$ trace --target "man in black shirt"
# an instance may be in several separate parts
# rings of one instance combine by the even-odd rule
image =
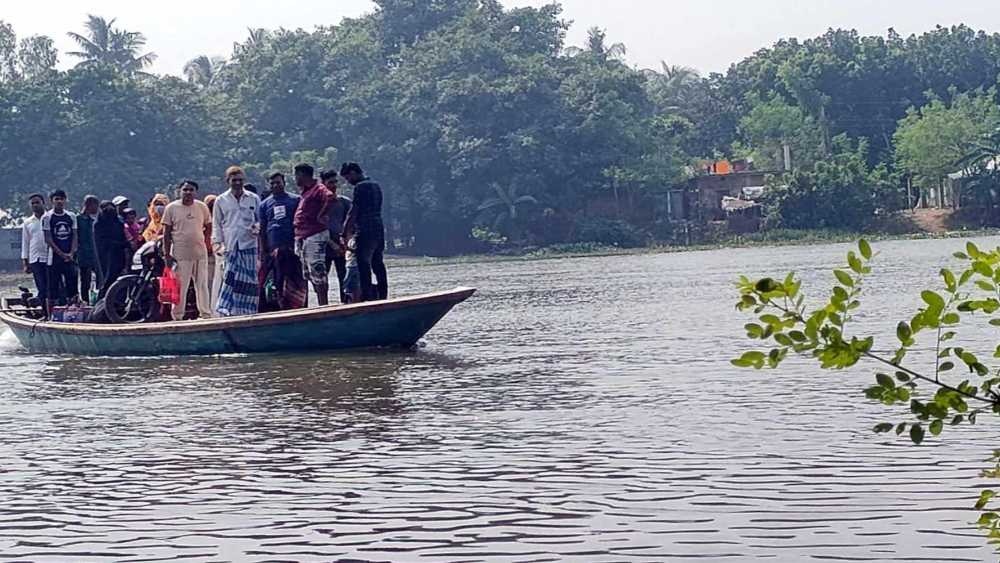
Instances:
[[[354,198],[344,226],[344,236],[349,239],[352,235],[356,236],[356,250],[362,300],[367,301],[387,298],[388,294],[387,274],[384,262],[385,236],[381,213],[383,197],[381,187],[365,175],[359,164],[352,162],[341,165],[341,176],[354,186]],[[372,286],[372,273],[376,276],[377,286]]]
[[[77,226],[75,214],[65,210],[66,194],[63,190],[57,189],[50,194],[52,209],[42,216],[42,225],[45,241],[49,249],[48,256],[48,308],[49,315],[57,301],[65,300],[67,304],[75,302],[78,296],[78,280],[75,260],[78,247]]]

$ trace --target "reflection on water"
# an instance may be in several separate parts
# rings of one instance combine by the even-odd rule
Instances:
[[[990,424],[960,429],[917,449],[867,430],[890,416],[879,406],[849,404],[870,377],[864,370],[826,375],[799,361],[778,372],[744,372],[727,365],[734,348],[743,347],[741,318],[732,309],[735,275],[793,268],[810,283],[823,282],[847,248],[832,246],[509,263],[396,268],[394,284],[402,294],[463,284],[481,287],[476,296],[444,319],[419,352],[190,358],[100,359],[31,357],[0,339],[0,559],[87,561],[158,560],[320,561],[350,560],[719,560],[982,561],[992,554],[970,523],[982,459],[995,444]],[[860,323],[866,331],[891,335],[896,320],[918,305],[909,294],[948,260],[956,241],[886,242]],[[993,334],[964,334],[969,346],[992,351]]]

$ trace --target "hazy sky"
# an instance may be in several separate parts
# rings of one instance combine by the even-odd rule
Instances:
[[[865,34],[882,34],[891,26],[904,36],[942,25],[961,23],[990,31],[1000,30],[1000,11],[992,0],[564,0],[564,18],[573,21],[567,44],[582,44],[589,26],[606,27],[610,41],[626,43],[629,62],[642,67],[656,67],[661,60],[695,67],[704,72],[724,70],[728,65],[783,37],[812,37],[831,27],[856,28]],[[315,25],[337,23],[343,16],[358,16],[373,9],[374,3],[364,0],[176,0],[152,2],[133,0],[35,0],[4,3],[0,18],[13,24],[20,37],[38,33],[53,36],[62,53],[73,47],[65,32],[79,29],[87,13],[117,18],[121,26],[147,34],[149,49],[160,55],[153,71],[178,74],[186,61],[200,54],[228,56],[235,41],[244,39],[248,27],[279,27],[312,29]],[[545,0],[501,0],[508,6],[545,5]],[[73,59],[61,54],[61,65],[70,64]]]

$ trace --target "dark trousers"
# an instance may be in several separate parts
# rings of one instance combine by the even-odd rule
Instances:
[[[48,265],[43,261],[41,262],[32,262],[29,266],[35,284],[37,297],[44,308],[48,293]]]
[[[357,236],[357,260],[360,279],[360,287],[363,301],[369,301],[386,299],[388,295],[387,271],[384,262],[384,250],[385,246],[384,231],[378,230],[369,235],[363,232]],[[372,274],[376,277],[377,287],[372,284]]]
[[[340,299],[341,303],[347,303],[347,298],[345,292],[346,266],[346,259],[344,255],[337,252],[328,245],[326,252],[326,264],[328,271],[333,264],[337,274]]]
[[[77,269],[74,262],[68,262],[61,257],[54,255],[52,264],[48,266],[48,291],[47,298],[53,302],[60,301],[71,301],[78,296],[78,285],[79,281]]]
[[[103,281],[99,264],[89,264],[79,266],[79,294],[84,301],[88,301],[90,297],[90,291],[92,284],[99,290],[102,286]]]
[[[120,247],[116,248],[107,248],[99,249],[99,256],[101,265],[103,272],[103,281],[99,293],[99,298],[103,298],[112,284],[117,280],[125,268],[125,249]]]

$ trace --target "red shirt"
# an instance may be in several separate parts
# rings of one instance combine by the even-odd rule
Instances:
[[[328,230],[330,204],[334,197],[332,193],[320,182],[316,181],[312,187],[304,189],[301,194],[301,198],[293,219],[294,234],[296,239],[304,239],[324,231]]]

